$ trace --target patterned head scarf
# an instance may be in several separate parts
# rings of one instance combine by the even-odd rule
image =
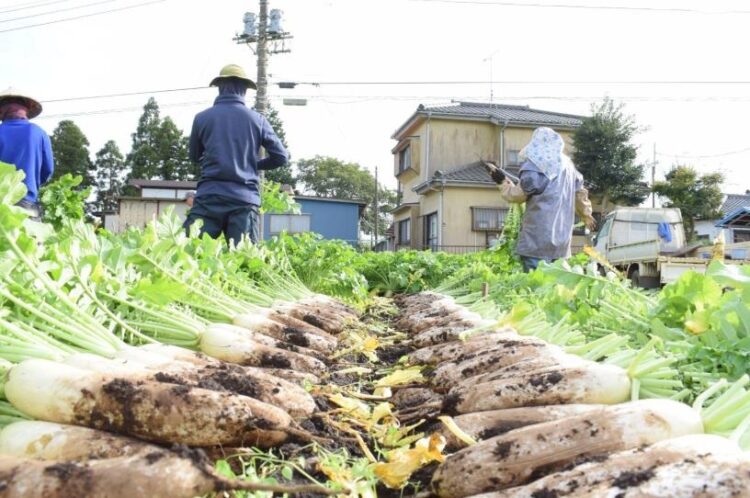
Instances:
[[[565,157],[563,151],[565,145],[562,137],[556,132],[550,128],[546,127],[541,127],[534,130],[531,140],[520,153],[521,157],[530,161],[550,180],[554,180],[558,176],[562,169]]]

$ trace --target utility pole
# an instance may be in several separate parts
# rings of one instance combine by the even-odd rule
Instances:
[[[655,208],[655,202],[656,194],[654,190],[656,171],[656,159],[657,155],[656,148],[656,144],[654,144],[653,149],[653,156],[651,176],[652,199],[652,208]]]
[[[235,36],[234,41],[239,44],[246,44],[257,57],[256,95],[255,110],[262,114],[266,114],[268,107],[268,85],[267,72],[270,55],[292,52],[286,45],[286,41],[292,38],[291,34],[283,30],[281,23],[282,12],[277,9],[268,10],[268,0],[259,0],[259,14],[256,21],[255,14],[248,12],[244,17],[245,27],[243,33]]]
[[[292,51],[285,46],[285,41],[293,37],[287,32],[283,31],[281,24],[282,11],[275,9],[271,9],[269,17],[268,6],[268,0],[259,0],[259,15],[256,22],[256,14],[249,12],[245,14],[243,20],[245,24],[244,31],[233,38],[237,44],[245,44],[257,55],[257,65],[255,110],[262,115],[266,115],[268,110],[268,88],[267,70],[269,54],[286,53]],[[259,239],[263,240],[264,223],[261,215],[259,230]],[[264,178],[264,172],[260,171],[260,177],[261,183]],[[262,156],[266,153],[261,151]]]
[[[258,38],[257,45],[257,87],[255,105],[255,110],[259,113],[265,115],[267,111],[267,66],[268,62],[267,39],[268,4],[267,0],[259,0]]]

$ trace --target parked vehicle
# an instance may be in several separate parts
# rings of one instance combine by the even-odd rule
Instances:
[[[711,259],[711,253],[698,245],[687,245],[682,217],[679,208],[645,208],[619,207],[607,215],[602,222],[600,230],[595,236],[593,242],[595,250],[601,254],[614,266],[628,276],[635,286],[654,287],[674,281],[685,271],[692,270],[703,273]],[[750,263],[748,260],[727,259],[727,262]]]

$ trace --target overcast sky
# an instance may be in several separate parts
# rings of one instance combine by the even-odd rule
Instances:
[[[651,0],[270,0],[270,7],[284,11],[284,28],[295,36],[288,44],[292,52],[271,56],[270,82],[289,81],[315,83],[285,90],[270,86],[271,104],[279,110],[294,159],[328,155],[380,170],[380,178],[393,187],[390,135],[422,104],[442,104],[456,100],[489,101],[491,89],[493,101],[586,115],[591,105],[608,95],[623,103],[644,130],[637,138],[641,160],[651,162],[656,145],[659,178],[676,162],[691,164],[703,172],[720,171],[726,175],[725,192],[741,193],[750,188],[750,66],[742,57],[750,43],[750,4],[740,0],[691,1]],[[73,119],[90,139],[92,155],[109,139],[114,139],[126,153],[142,107],[150,94],[54,102],[61,99],[206,86],[224,64],[239,63],[255,76],[255,57],[248,47],[235,44],[231,38],[242,29],[243,12],[258,10],[257,0],[0,0],[0,87],[18,86],[42,101],[45,113],[36,121],[50,133],[61,119]],[[188,134],[194,114],[212,102],[215,88],[155,94],[163,110]],[[282,106],[282,97],[308,98],[305,107]],[[109,14],[56,21],[111,10]],[[432,82],[436,84],[388,84],[384,82]],[[437,84],[460,81],[477,84]]]

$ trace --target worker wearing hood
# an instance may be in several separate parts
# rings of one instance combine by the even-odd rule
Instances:
[[[596,225],[582,176],[576,169],[570,158],[563,153],[564,145],[563,138],[551,128],[541,127],[533,132],[531,140],[520,153],[522,163],[519,176],[519,184],[515,185],[503,177],[492,177],[500,184],[501,194],[506,201],[527,204],[517,245],[517,250],[526,271],[534,270],[541,261],[551,262],[556,259],[570,257],[573,226],[576,212],[591,231]]]

